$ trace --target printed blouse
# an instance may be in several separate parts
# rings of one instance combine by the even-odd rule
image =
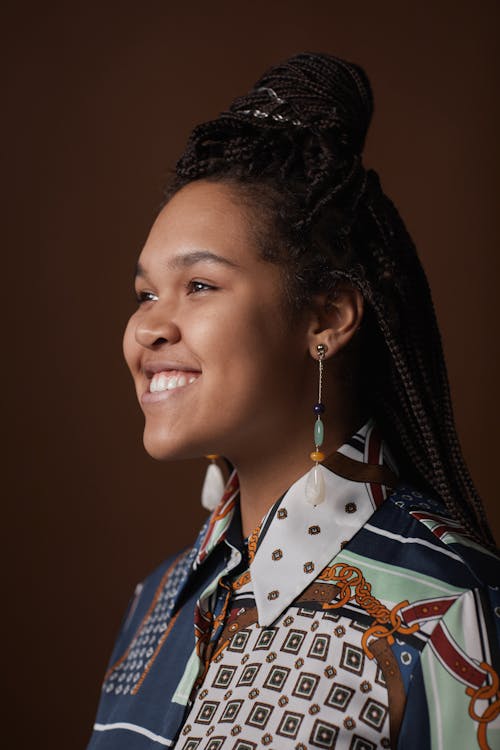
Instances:
[[[305,474],[274,504],[247,542],[242,541],[237,474],[230,475],[222,501],[206,522],[193,546],[162,565],[137,588],[114,648],[88,750],[158,750],[163,746],[187,750],[285,750],[398,748],[402,750],[500,748],[500,598],[499,558],[472,540],[438,499],[398,479],[397,466],[371,419],[323,464],[327,500],[314,507],[305,501]]]

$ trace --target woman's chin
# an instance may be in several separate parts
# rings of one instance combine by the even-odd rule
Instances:
[[[183,441],[176,437],[165,435],[152,434],[146,428],[143,437],[143,444],[146,451],[153,459],[161,461],[178,460],[198,458],[206,453],[200,446],[194,446],[192,441]]]

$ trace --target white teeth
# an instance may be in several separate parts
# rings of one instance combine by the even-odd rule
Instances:
[[[155,373],[152,378],[149,386],[149,390],[151,393],[160,392],[167,390],[172,390],[192,383],[196,380],[198,376],[193,375],[188,378],[185,374],[173,375],[169,375],[163,371],[159,373]]]
[[[166,375],[162,373],[158,373],[160,374],[155,375],[152,380],[150,386],[150,392],[159,392],[165,390],[167,386],[168,380]]]
[[[167,389],[166,388],[168,384],[168,379],[166,375],[162,373],[160,373],[157,379],[156,387],[158,391],[163,391],[161,390]]]

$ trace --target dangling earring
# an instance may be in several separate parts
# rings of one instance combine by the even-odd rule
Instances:
[[[205,457],[210,460],[205,476],[201,496],[201,503],[203,507],[209,511],[213,511],[219,503],[223,495],[225,486],[223,475],[220,468],[216,463],[216,459],[220,457],[216,454],[209,454]]]
[[[325,410],[322,400],[323,362],[328,347],[324,344],[318,344],[316,348],[318,355],[318,363],[319,367],[318,380],[318,399],[313,408],[316,418],[314,426],[314,440],[315,450],[310,453],[310,458],[314,461],[314,465],[309,472],[307,477],[305,489],[306,499],[308,503],[314,506],[318,505],[324,502],[325,498],[325,488],[324,479],[320,463],[325,457],[324,453],[320,450],[324,440],[324,426],[321,417]]]

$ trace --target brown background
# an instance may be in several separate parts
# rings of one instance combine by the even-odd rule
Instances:
[[[4,218],[4,423],[7,429],[4,511],[4,673],[12,747],[80,748],[85,745],[95,712],[100,681],[123,610],[136,582],[171,552],[191,540],[203,516],[196,500],[204,470],[201,461],[162,466],[147,457],[141,445],[142,421],[121,355],[121,333],[133,306],[132,267],[159,203],[162,185],[193,124],[216,115],[236,95],[244,91],[268,65],[303,49],[328,51],[364,64],[373,83],[377,107],[365,162],[379,170],[386,191],[394,198],[417,244],[430,279],[443,336],[459,430],[465,454],[498,538],[500,525],[495,477],[498,451],[498,263],[495,244],[498,155],[496,3],[309,2],[193,2],[183,11],[176,2],[12,5],[4,13],[2,46],[9,80],[3,87]]]

